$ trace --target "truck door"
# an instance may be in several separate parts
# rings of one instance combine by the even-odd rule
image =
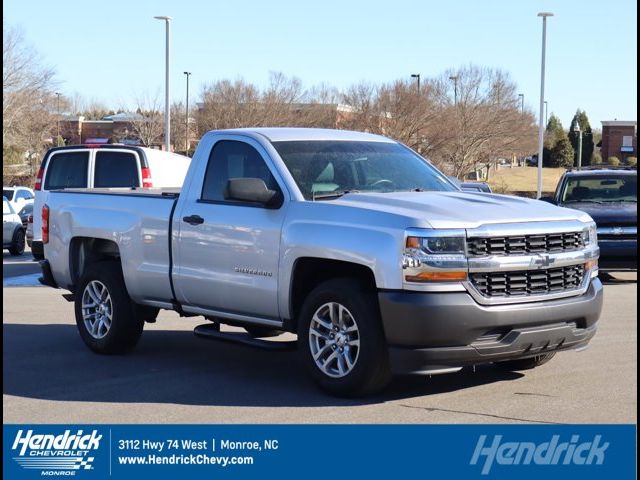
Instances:
[[[186,310],[199,313],[205,310],[252,316],[277,321],[279,317],[277,289],[280,238],[287,202],[276,208],[225,200],[225,191],[229,178],[261,178],[270,189],[282,192],[282,182],[277,180],[267,154],[259,144],[251,139],[239,140],[218,140],[213,146],[204,173],[202,189],[189,188],[188,197],[174,218],[174,257],[173,279],[177,298]]]

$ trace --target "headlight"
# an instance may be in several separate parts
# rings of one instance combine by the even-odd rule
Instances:
[[[582,235],[583,243],[586,245],[597,245],[597,228],[596,224],[592,222],[588,226],[588,230],[583,230]]]
[[[404,281],[413,283],[462,281],[467,279],[468,266],[466,255],[466,234],[464,230],[433,230],[421,232],[420,236],[408,236],[403,256],[403,267]]]

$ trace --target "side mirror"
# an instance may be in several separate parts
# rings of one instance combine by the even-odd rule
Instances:
[[[555,204],[556,203],[554,197],[548,196],[543,196],[538,200],[543,201],[548,203]]]
[[[256,203],[271,207],[276,205],[279,196],[277,191],[268,189],[263,179],[256,178],[234,178],[228,180],[225,192],[225,199],[245,202]]]

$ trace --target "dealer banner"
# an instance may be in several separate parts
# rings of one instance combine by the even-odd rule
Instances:
[[[335,478],[363,479],[368,478],[439,478],[570,479],[635,478],[636,425],[259,425],[5,425],[3,431],[3,472],[6,479],[66,478],[83,479],[212,479],[293,478],[305,480]]]

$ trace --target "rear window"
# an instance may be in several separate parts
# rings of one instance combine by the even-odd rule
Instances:
[[[14,190],[3,189],[3,196],[7,198],[6,199],[10,201],[13,200]]]
[[[44,187],[45,190],[52,190],[68,188],[86,188],[88,184],[88,172],[87,174],[89,152],[63,152],[53,155],[49,160]]]
[[[134,154],[126,152],[100,151],[96,153],[94,187],[135,187],[140,186],[137,157]]]

